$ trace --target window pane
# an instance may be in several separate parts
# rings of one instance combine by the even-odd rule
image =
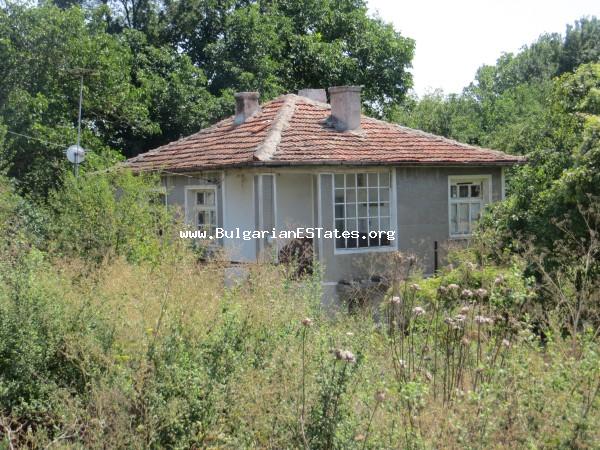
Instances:
[[[347,248],[357,248],[358,244],[358,240],[355,238],[348,238],[347,241]]]
[[[376,173],[369,173],[368,176],[368,186],[371,187],[377,187],[378,185],[378,174]]]
[[[388,218],[381,218],[380,221],[380,229],[383,231],[389,231],[390,229],[390,219]]]
[[[358,201],[361,202],[366,202],[367,200],[367,189],[360,189],[359,187],[358,192]]]
[[[336,239],[336,248],[346,248],[345,238],[341,237],[341,236]]]
[[[355,187],[356,185],[356,174],[346,174],[346,187]]]
[[[336,230],[340,233],[344,231],[345,229],[345,224],[343,219],[339,220],[336,220],[335,222],[336,226]]]
[[[465,198],[469,196],[469,186],[467,185],[460,185],[459,188],[459,197],[461,198]]]
[[[369,202],[377,202],[378,200],[378,189],[376,188],[369,188],[368,193],[368,198]]]
[[[367,217],[367,203],[361,203],[359,204],[358,205],[358,217]]]
[[[357,229],[358,224],[357,223],[357,219],[348,219],[346,222],[346,230],[351,231],[356,231]]]
[[[481,193],[481,184],[471,185],[471,196],[472,198],[476,198],[480,197]]]
[[[368,233],[361,233],[361,234],[358,240],[358,245],[360,248],[367,247],[368,247],[369,244],[368,239]]]
[[[369,203],[369,217],[378,217],[379,213],[378,208],[378,204],[376,203]]]
[[[352,218],[357,217],[357,212],[356,203],[350,203],[346,205],[346,217],[348,218]]]
[[[471,222],[475,222],[475,221],[479,220],[481,207],[480,203],[472,203],[471,206]]]
[[[344,188],[344,174],[336,174],[335,177],[335,188]]]
[[[207,190],[203,191],[197,191],[196,194],[196,201],[197,205],[208,206],[214,206],[215,202],[214,191],[212,190]]]
[[[469,203],[460,203],[458,206],[458,234],[469,234]]]
[[[357,186],[360,187],[366,187],[366,174],[362,173],[364,174],[357,174]]]
[[[335,189],[335,203],[344,203],[344,190],[342,189]]]
[[[389,216],[390,214],[390,212],[389,203],[385,202],[381,202],[383,203],[380,203],[380,215],[383,216]]]
[[[379,176],[379,185],[382,187],[387,187],[390,185],[389,182],[389,173],[385,172],[387,173],[380,173]]]
[[[451,198],[457,198],[457,187],[456,185],[452,185],[451,188]]]
[[[356,202],[356,192],[355,188],[351,188],[346,190],[346,201],[349,202]]]
[[[359,219],[358,222],[358,229],[359,233],[358,244],[359,247],[367,247],[368,245],[368,223],[367,219]]]
[[[215,210],[211,210],[210,213],[210,224],[214,226],[216,226],[216,212]]]
[[[369,231],[379,231],[379,219],[377,218],[370,218],[369,221]]]
[[[343,204],[341,205],[335,205],[335,217],[338,218],[344,218],[344,206]]]
[[[454,203],[449,206],[451,206],[450,210],[451,222],[451,233],[454,234],[458,234],[458,213],[457,215],[458,205]]]
[[[379,191],[380,201],[389,201],[390,193],[390,192],[389,188],[381,188]]]
[[[359,233],[363,234],[368,233],[368,223],[367,219],[359,219],[358,222],[358,229]]]

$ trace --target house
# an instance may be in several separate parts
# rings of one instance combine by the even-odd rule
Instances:
[[[433,272],[436,261],[435,245],[442,249],[448,241],[468,239],[475,222],[486,205],[504,198],[504,168],[522,162],[521,158],[496,151],[477,147],[361,115],[360,86],[341,86],[329,88],[330,105],[323,89],[309,89],[279,97],[262,105],[256,92],[236,93],[236,114],[196,133],[128,160],[127,165],[137,171],[159,171],[166,189],[166,203],[180,205],[189,224],[212,235],[219,228],[230,233],[216,239],[232,261],[256,261],[262,258],[279,258],[281,249],[295,236],[283,239],[273,233],[282,231],[316,229],[309,243],[323,270],[324,287],[331,290],[341,280],[358,276],[364,265],[387,252],[399,250],[417,254],[427,272]],[[244,239],[238,232],[262,230],[267,233],[257,238]]]

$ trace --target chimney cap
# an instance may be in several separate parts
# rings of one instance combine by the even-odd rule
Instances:
[[[259,96],[259,92],[255,91],[245,91],[241,92],[237,92],[234,94],[234,98],[241,98],[254,99],[258,100]]]
[[[342,86],[333,86],[328,88],[328,91],[333,94],[343,92],[356,92],[360,93],[362,89],[362,86],[354,85],[344,85]]]
[[[305,88],[298,91],[298,95],[309,99],[323,103],[327,103],[327,97],[325,89],[319,88]]]

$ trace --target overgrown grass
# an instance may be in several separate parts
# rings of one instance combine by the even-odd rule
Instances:
[[[0,428],[2,447],[185,448],[594,448],[600,440],[600,422],[598,390],[600,359],[598,344],[583,332],[575,340],[546,329],[544,343],[528,321],[525,307],[531,288],[518,274],[518,268],[498,269],[463,263],[440,277],[427,280],[400,277],[380,307],[379,322],[374,321],[372,311],[364,310],[352,315],[321,310],[319,274],[302,282],[289,281],[278,267],[249,267],[249,278],[233,288],[224,289],[222,269],[215,265],[198,266],[184,251],[156,262],[133,264],[118,258],[90,270],[86,263],[71,259],[50,260],[33,249],[2,265],[0,288]]]

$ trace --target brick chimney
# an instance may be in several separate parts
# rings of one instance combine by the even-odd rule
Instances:
[[[243,123],[258,112],[260,112],[259,101],[259,92],[239,92],[234,94],[236,105],[234,124],[239,125]]]
[[[331,120],[337,131],[355,130],[360,128],[361,110],[361,86],[337,86],[328,88],[330,97],[331,111]]]
[[[298,91],[298,95],[304,97],[308,98],[312,100],[324,103],[327,103],[327,98],[325,89],[318,89],[306,88]]]

